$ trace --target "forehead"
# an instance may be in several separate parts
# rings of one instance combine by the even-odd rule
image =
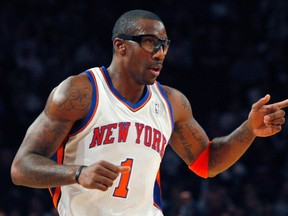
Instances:
[[[163,38],[167,38],[166,30],[164,25],[162,22],[155,20],[146,19],[142,19],[138,21],[138,24],[137,29],[135,33],[138,34],[151,34],[159,37],[165,39]]]

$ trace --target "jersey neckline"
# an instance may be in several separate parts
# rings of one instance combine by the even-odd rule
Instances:
[[[101,66],[101,71],[104,77],[109,88],[114,96],[127,107],[134,112],[140,109],[148,102],[151,97],[151,90],[149,86],[145,85],[145,89],[144,90],[145,92],[141,99],[137,102],[138,103],[133,104],[123,97],[113,85],[113,84],[109,75],[108,71],[105,66]]]

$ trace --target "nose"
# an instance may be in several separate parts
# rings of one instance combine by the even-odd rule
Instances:
[[[164,46],[160,46],[160,48],[154,53],[153,54],[152,58],[154,59],[163,61],[165,58],[163,47]]]

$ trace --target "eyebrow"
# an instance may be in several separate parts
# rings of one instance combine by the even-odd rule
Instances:
[[[119,37],[118,38],[126,40],[136,40],[134,39],[138,40],[138,38],[145,37],[145,36],[150,37],[151,37],[155,38],[159,40],[163,43],[167,42],[170,43],[170,40],[167,38],[163,39],[158,37],[158,36],[151,34],[147,34],[131,35],[123,34],[119,34],[119,35],[115,37],[115,38]]]

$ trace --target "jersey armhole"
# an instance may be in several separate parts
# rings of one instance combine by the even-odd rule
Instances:
[[[92,85],[92,97],[90,109],[86,117],[76,122],[70,131],[69,136],[75,135],[76,134],[83,130],[88,124],[90,122],[96,111],[98,103],[98,95],[96,78],[91,70],[88,70],[84,72],[81,72],[87,74],[88,77]]]

